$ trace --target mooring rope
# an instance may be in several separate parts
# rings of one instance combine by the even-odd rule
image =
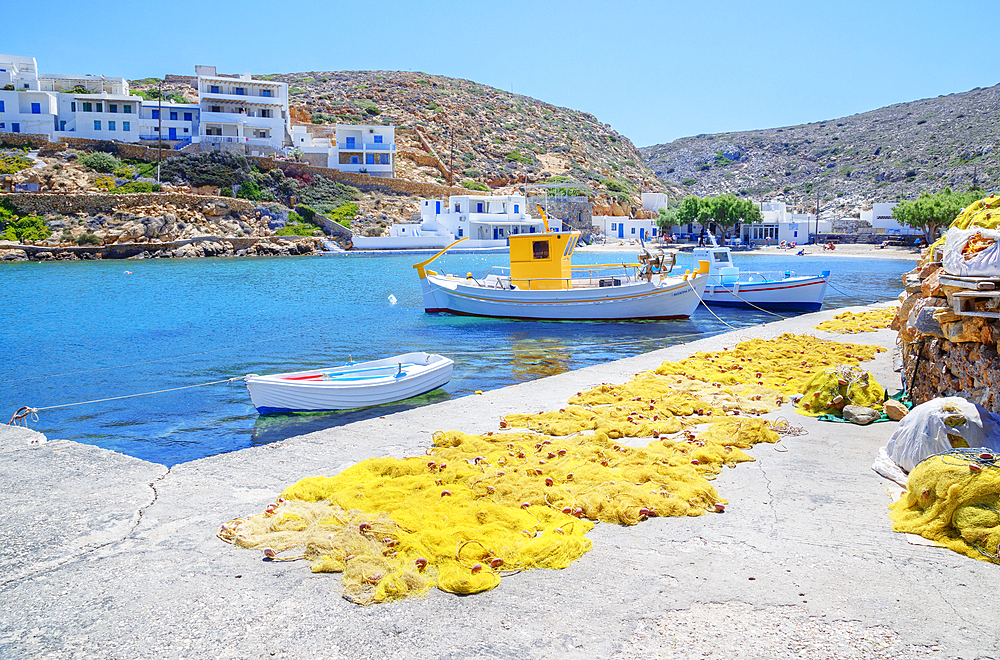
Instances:
[[[238,376],[230,378],[203,383],[132,394],[104,398],[92,400],[38,407],[23,406],[14,415],[8,425],[15,425],[16,421],[25,420],[30,414],[32,421],[38,421],[37,411],[48,410],[81,405],[118,400],[188,389],[243,380],[246,376]]]
[[[702,297],[693,286],[689,280],[685,280],[686,283],[691,289],[704,307],[718,320],[725,325],[734,330],[739,329],[720,318],[704,301]]]

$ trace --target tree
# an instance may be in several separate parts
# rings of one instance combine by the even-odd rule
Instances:
[[[729,228],[741,222],[759,222],[762,218],[759,207],[751,200],[737,197],[731,193],[718,196],[701,199],[692,196],[684,199],[677,211],[676,218],[678,224],[697,222],[715,232],[715,225]]]
[[[928,244],[933,243],[939,231],[951,224],[963,209],[982,197],[982,191],[972,190],[965,192],[953,193],[949,187],[935,194],[924,192],[915,200],[901,202],[893,208],[892,217],[899,222],[922,230]]]
[[[661,231],[661,235],[671,227],[679,224],[677,217],[677,209],[661,208],[655,221],[656,225]]]

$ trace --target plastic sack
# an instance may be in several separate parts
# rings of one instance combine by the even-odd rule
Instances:
[[[984,276],[995,277],[1000,276],[1000,243],[996,242],[1000,237],[1000,230],[984,228],[976,225],[971,225],[966,229],[955,227],[950,228],[946,234],[942,262],[945,272],[958,276]],[[970,239],[979,233],[983,239],[992,240],[993,244],[968,258],[962,253]]]
[[[907,472],[911,472],[916,465],[929,456],[960,447],[984,447],[992,451],[1000,451],[1000,416],[989,412],[979,405],[958,397],[945,397],[935,399],[916,406],[900,421],[884,449],[887,457]]]

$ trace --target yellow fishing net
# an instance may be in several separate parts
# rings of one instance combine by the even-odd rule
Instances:
[[[829,414],[841,415],[845,405],[854,405],[867,407],[880,411],[886,396],[885,390],[867,371],[854,367],[839,365],[838,367],[815,374],[805,385],[802,398],[796,403],[796,412],[810,416]]]
[[[262,549],[273,560],[306,559],[316,572],[343,572],[344,596],[357,603],[372,603],[423,593],[432,586],[454,593],[475,593],[494,588],[504,575],[526,569],[566,567],[592,547],[585,535],[597,520],[631,526],[651,516],[689,516],[724,510],[726,502],[709,482],[725,467],[753,459],[741,450],[760,442],[777,442],[780,433],[795,432],[787,422],[748,417],[775,409],[787,393],[801,391],[804,375],[834,363],[871,358],[880,348],[785,335],[774,340],[751,340],[726,351],[700,354],[678,363],[665,363],[655,372],[643,372],[624,385],[604,384],[576,394],[564,409],[534,414],[511,414],[501,418],[499,431],[474,436],[457,431],[437,432],[427,455],[402,459],[378,458],[364,461],[333,477],[310,477],[295,483],[262,513],[228,522],[218,531],[221,539],[243,547]],[[629,446],[622,439],[642,437],[644,446]],[[792,380],[774,375],[781,369],[796,375]]]
[[[831,319],[820,323],[815,329],[833,333],[850,334],[875,331],[888,328],[899,308],[895,306],[864,311],[859,313],[845,312],[838,314]]]
[[[973,225],[988,229],[1000,229],[1000,195],[994,194],[976,201],[964,209],[949,226],[966,229]],[[940,238],[930,245],[921,263],[929,263],[932,259],[936,248],[943,248],[945,243],[944,233]]]
[[[918,534],[943,546],[976,559],[1000,563],[1000,467],[994,454],[980,450],[957,450],[948,453],[929,457],[916,466],[907,479],[907,492],[896,502],[889,507],[894,531]]]
[[[823,340],[809,336],[786,333],[773,340],[756,339],[742,342],[732,349],[708,353],[697,353],[693,357],[677,362],[664,362],[655,372],[661,375],[682,375],[721,387],[742,384],[756,385],[785,394],[800,393],[804,385],[817,372],[841,364],[857,366],[863,360],[870,360],[885,349],[870,345],[845,343]]]

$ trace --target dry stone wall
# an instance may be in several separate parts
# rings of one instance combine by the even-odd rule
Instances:
[[[954,313],[955,294],[970,288],[947,285],[949,275],[942,269],[940,261],[931,261],[902,276],[906,291],[900,296],[902,303],[890,328],[898,330],[903,362],[901,378],[914,403],[919,404],[938,397],[958,396],[979,404],[993,412],[1000,412],[1000,355],[997,350],[997,342],[1000,337],[1000,319],[962,315]],[[985,299],[974,303],[969,311],[987,312],[988,303]],[[985,281],[984,287],[999,286]]]
[[[130,193],[124,194],[94,193],[61,194],[53,193],[4,193],[0,198],[9,200],[20,212],[39,215],[108,212],[126,207],[171,204],[181,207],[188,207],[208,203],[224,206],[230,211],[249,212],[255,208],[255,203],[244,199],[175,193]]]

